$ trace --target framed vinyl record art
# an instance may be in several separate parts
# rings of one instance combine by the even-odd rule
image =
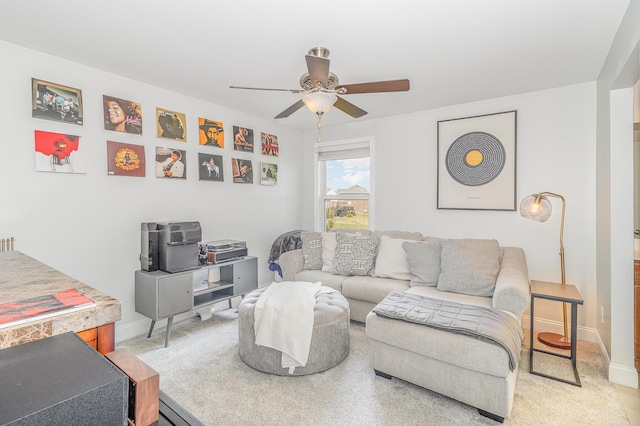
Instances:
[[[34,78],[32,78],[32,117],[54,121],[79,125],[83,125],[83,113],[82,90]]]
[[[146,165],[144,146],[112,141],[107,141],[107,174],[121,176],[144,177]]]
[[[437,205],[438,209],[511,210],[516,210],[516,126],[517,110],[499,113],[456,119],[438,121],[438,174]]]

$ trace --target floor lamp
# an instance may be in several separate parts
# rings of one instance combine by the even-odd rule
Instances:
[[[549,192],[541,192],[539,193],[530,195],[524,198],[520,205],[520,212],[521,216],[527,219],[539,222],[544,222],[550,218],[552,211],[552,207],[550,202],[547,197],[552,197],[559,198],[562,202],[560,233],[560,245],[561,283],[566,285],[565,276],[565,262],[564,255],[563,236],[565,212],[565,199],[561,195]],[[548,346],[569,350],[571,346],[568,332],[567,309],[566,303],[563,303],[563,318],[564,334],[562,335],[556,333],[544,332],[538,334],[538,340],[542,343]]]

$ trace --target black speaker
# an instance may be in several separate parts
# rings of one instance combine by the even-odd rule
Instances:
[[[151,222],[141,223],[141,251],[140,255],[141,269],[145,271],[154,271],[158,270],[159,264],[159,233],[157,229],[157,223]]]
[[[95,350],[90,347],[73,332],[63,334],[0,350],[0,424],[25,425],[126,425],[127,421],[128,391],[128,377]]]

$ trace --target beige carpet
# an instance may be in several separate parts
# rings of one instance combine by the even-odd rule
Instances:
[[[194,318],[175,325],[169,348],[164,348],[164,329],[157,330],[148,340],[145,335],[118,344],[116,348],[126,348],[160,373],[161,388],[207,425],[492,425],[497,423],[480,415],[474,408],[397,379],[387,380],[376,376],[368,366],[368,346],[363,324],[351,323],[351,350],[349,356],[339,365],[327,371],[309,376],[283,377],[261,373],[244,364],[238,355],[237,313],[229,309],[204,322]],[[528,369],[528,350],[523,350],[518,376],[513,412],[504,425],[630,425],[613,383],[607,381],[602,357],[594,343],[579,342],[578,367],[583,387],[577,387],[529,374]],[[570,361],[542,354],[534,354],[535,369],[571,378]]]

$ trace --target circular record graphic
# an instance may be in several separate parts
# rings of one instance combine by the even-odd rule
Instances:
[[[461,136],[452,143],[447,152],[445,160],[448,173],[454,180],[466,186],[478,186],[486,184],[490,182],[498,176],[502,172],[506,159],[506,155],[504,147],[500,141],[492,135],[484,132],[472,132]]]

